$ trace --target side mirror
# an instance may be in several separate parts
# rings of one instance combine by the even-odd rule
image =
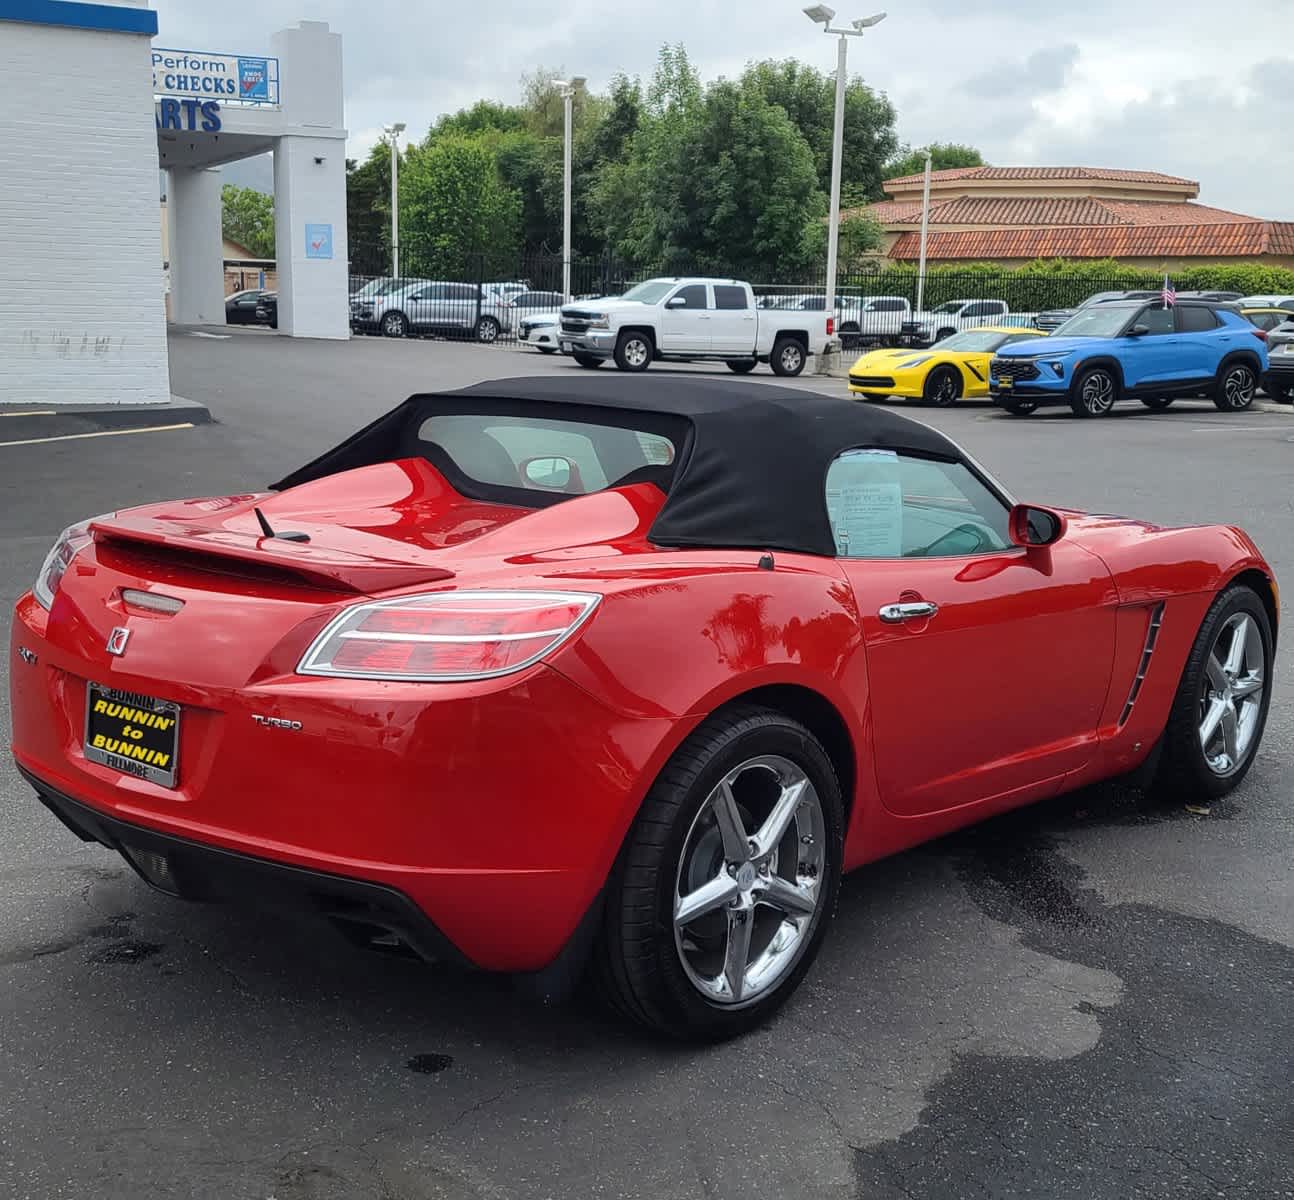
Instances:
[[[564,490],[569,486],[575,471],[575,466],[569,459],[558,456],[543,456],[525,460],[521,465],[521,471],[527,483],[535,487],[553,490]]]
[[[1011,510],[1009,516],[1009,535],[1014,545],[1028,548],[1050,546],[1059,540],[1065,533],[1066,521],[1063,515],[1053,510],[1035,505],[1017,504]]]
[[[1132,327],[1128,336],[1139,337],[1147,335],[1150,331],[1149,327],[1143,324],[1137,324]]]
[[[687,303],[686,298],[679,296],[673,296],[666,303],[666,308],[671,309],[677,309],[685,307]]]

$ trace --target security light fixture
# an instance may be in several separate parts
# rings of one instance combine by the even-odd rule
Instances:
[[[835,16],[835,10],[821,4],[816,4],[804,8],[804,12],[813,22],[827,25]]]

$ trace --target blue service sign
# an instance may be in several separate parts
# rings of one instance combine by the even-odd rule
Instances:
[[[331,260],[333,256],[333,226],[329,224],[312,224],[308,223],[305,227],[306,233],[306,258],[325,259]]]
[[[155,103],[155,122],[157,131],[167,130],[212,133],[219,132],[222,127],[219,104],[214,101],[204,101],[194,98],[180,99],[169,97],[163,97]]]
[[[194,96],[248,104],[279,105],[279,60],[271,57],[228,55],[154,47],[152,51],[153,87],[155,96]]]

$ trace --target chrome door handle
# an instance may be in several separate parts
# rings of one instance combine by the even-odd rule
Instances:
[[[879,616],[882,621],[889,623],[900,623],[908,619],[933,617],[938,611],[938,605],[932,602],[921,601],[919,602],[900,602],[884,605],[879,610]]]

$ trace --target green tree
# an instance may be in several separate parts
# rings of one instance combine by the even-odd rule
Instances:
[[[367,159],[361,164],[352,159],[346,159],[346,180],[348,239],[352,271],[361,274],[379,274],[389,268],[390,216],[390,146],[383,140],[373,147]]]
[[[820,189],[829,196],[835,97],[835,77],[795,60],[770,60],[750,64],[740,78],[741,87],[757,91],[768,103],[782,107],[812,150]],[[841,170],[842,194],[859,203],[882,198],[883,164],[897,153],[896,113],[888,98],[855,78],[848,81],[846,87]]]
[[[924,173],[926,151],[930,151],[933,170],[986,166],[979,150],[968,145],[949,143],[933,143],[926,147],[914,148],[904,146],[898,155],[885,164],[884,178],[889,179]]]
[[[417,274],[452,277],[471,273],[478,265],[488,274],[513,267],[520,244],[521,203],[519,195],[500,180],[495,152],[484,138],[454,134],[437,137],[429,147],[412,149],[407,156],[400,180],[402,270]]]
[[[257,258],[274,258],[275,252],[274,205],[272,197],[255,189],[226,184],[222,188],[222,229],[225,237],[245,247]]]
[[[838,239],[838,271],[842,274],[855,273],[872,267],[884,242],[884,227],[864,210],[842,213]],[[825,261],[828,232],[826,220],[818,220],[807,226],[804,237],[804,257],[810,264]]]

